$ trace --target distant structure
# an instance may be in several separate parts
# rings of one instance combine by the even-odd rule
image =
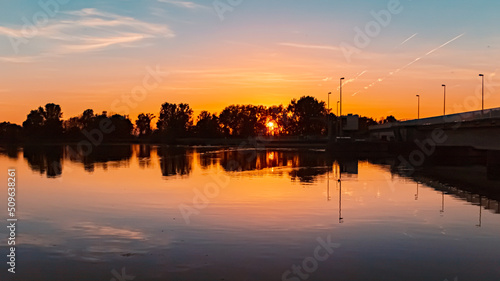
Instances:
[[[429,140],[436,142],[434,138],[444,139],[437,145],[444,146],[469,146],[477,149],[500,150],[500,108],[489,109],[425,118],[418,119],[399,122],[392,122],[371,126],[369,128],[371,140],[379,140],[401,142],[410,142]]]
[[[343,116],[343,130],[346,131],[358,131],[359,129],[359,115],[348,114],[347,116]],[[345,119],[345,123],[344,121]]]

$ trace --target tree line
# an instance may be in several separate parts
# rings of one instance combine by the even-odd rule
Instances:
[[[77,141],[83,139],[97,130],[102,130],[103,123],[108,129],[103,136],[102,141],[109,142],[139,140],[157,142],[171,142],[181,138],[243,138],[261,135],[288,136],[319,136],[327,134],[328,127],[327,120],[334,124],[337,119],[326,107],[324,102],[310,96],[304,96],[299,99],[294,99],[286,106],[280,105],[267,107],[260,105],[230,105],[223,109],[219,114],[203,111],[195,118],[191,107],[185,103],[178,104],[166,102],[161,105],[158,116],[151,113],[140,113],[133,123],[128,115],[109,114],[105,111],[101,113],[95,113],[93,109],[87,109],[80,115],[63,120],[63,113],[60,105],[49,103],[44,106],[30,111],[22,126],[6,122],[0,123],[0,142],[10,142]],[[360,129],[367,129],[369,125],[378,124],[372,118],[360,117]],[[157,117],[156,128],[153,128],[153,122]],[[387,122],[390,118],[395,119],[391,116],[381,122]]]

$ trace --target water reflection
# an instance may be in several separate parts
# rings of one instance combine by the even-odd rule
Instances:
[[[188,154],[188,149],[180,147],[161,146],[157,148],[157,153],[159,157],[161,170],[163,176],[166,177],[178,175],[189,175],[192,169],[192,150],[190,150]]]
[[[139,146],[134,146],[137,157],[139,162],[139,166],[142,168],[146,168],[151,167],[152,163],[151,162],[151,146],[149,145],[137,145]]]
[[[159,165],[162,177],[185,176],[191,175],[194,164],[204,170],[219,168],[230,174],[252,171],[263,171],[268,174],[287,175],[290,180],[302,184],[316,183],[321,177],[326,177],[326,200],[331,201],[330,179],[335,180],[335,186],[339,193],[339,222],[343,221],[341,210],[342,202],[342,186],[343,178],[355,179],[358,174],[358,159],[328,157],[324,151],[316,150],[280,150],[220,148],[137,145],[106,145],[95,147],[90,151],[86,151],[75,145],[55,146],[28,146],[21,148],[12,146],[0,148],[0,155],[4,155],[11,159],[17,159],[20,152],[31,170],[51,178],[60,177],[64,171],[64,161],[81,164],[85,171],[91,173],[98,169],[121,168],[130,166],[130,161],[137,161],[140,168],[144,169],[153,167],[155,163]],[[440,213],[445,214],[445,195],[450,194],[500,214],[499,204],[500,194],[494,187],[498,185],[499,181],[491,178],[485,166],[439,166],[425,167],[410,174],[399,165],[398,161],[388,158],[370,160],[371,163],[388,166],[392,178],[396,175],[406,178],[416,184],[414,199],[419,201],[419,189],[422,184],[432,187],[441,192]],[[472,202],[471,198],[479,196],[473,194],[480,194],[485,201]]]
[[[11,159],[17,159],[19,156],[20,149],[18,146],[12,145],[8,145],[3,147],[1,145],[0,148],[0,155],[4,155]]]
[[[478,186],[497,186],[498,182],[486,180],[486,170],[480,167],[457,167],[435,166],[429,171],[425,168],[410,175],[399,172],[393,158],[367,160],[327,157],[325,152],[310,150],[240,150],[229,148],[197,148],[162,146],[134,145],[104,147],[91,153],[79,150],[76,146],[26,147],[19,151],[17,160],[4,149],[0,154],[0,168],[16,167],[23,182],[23,191],[19,200],[23,202],[23,262],[29,269],[42,262],[50,271],[40,273],[38,280],[53,280],[52,273],[63,274],[66,268],[84,270],[88,280],[110,280],[109,270],[126,266],[127,271],[146,280],[227,280],[229,275],[240,281],[253,272],[263,272],[255,280],[279,280],[284,271],[311,254],[317,244],[317,237],[328,237],[343,245],[311,275],[311,280],[329,280],[334,275],[341,279],[369,280],[374,276],[389,276],[383,280],[434,280],[472,264],[495,278],[491,265],[499,250],[500,211],[498,202],[494,197],[452,184],[447,173],[464,174],[464,169],[483,171],[463,185],[472,189]],[[187,206],[192,212],[188,224],[182,216],[179,206]],[[456,273],[468,280],[477,280],[463,271]],[[215,178],[222,184],[216,193],[212,184]],[[419,271],[429,263],[438,264],[427,271]],[[31,280],[27,271],[18,280]],[[248,268],[240,269],[233,264],[247,264]],[[61,180],[53,180],[54,175],[59,175]],[[65,261],[71,266],[61,266]],[[31,169],[38,174],[27,173]]]
[[[64,157],[73,162],[82,163],[86,172],[93,172],[97,168],[101,168],[106,171],[109,168],[118,168],[127,166],[132,156],[132,147],[128,145],[105,145],[94,147],[89,151],[77,146],[69,145],[71,146],[65,146],[65,152]]]
[[[37,171],[41,174],[46,174],[48,178],[53,178],[62,175],[62,164],[61,162],[63,158],[63,146],[47,146],[43,147],[31,146],[26,146],[23,150],[23,156],[26,160],[29,166],[33,171]]]

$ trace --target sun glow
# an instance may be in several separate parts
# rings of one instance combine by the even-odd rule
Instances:
[[[269,135],[275,135],[278,131],[278,126],[274,120],[269,120],[266,124],[267,130]]]

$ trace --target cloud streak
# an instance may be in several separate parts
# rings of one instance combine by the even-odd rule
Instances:
[[[138,46],[137,42],[153,38],[172,38],[176,35],[168,26],[164,25],[145,22],[134,18],[106,12],[93,8],[64,12],[56,19],[51,20],[49,23],[42,27],[37,27],[37,32],[28,39],[33,40],[37,40],[37,44],[32,44],[26,47],[30,52],[38,55],[13,57],[5,56],[5,51],[0,52],[0,60],[8,62],[27,62],[39,58],[44,57],[103,50],[113,46],[128,47]],[[21,27],[0,27],[0,36],[14,37],[20,39],[24,39]]]
[[[335,46],[321,45],[314,45],[302,44],[292,43],[282,42],[284,43],[279,43],[279,45],[284,46],[292,47],[296,48],[313,49],[320,49],[325,50],[336,51],[340,50],[339,48]]]
[[[163,3],[169,4],[184,8],[189,9],[205,9],[208,8],[204,6],[193,2],[186,1],[168,0],[158,0],[158,2]]]

